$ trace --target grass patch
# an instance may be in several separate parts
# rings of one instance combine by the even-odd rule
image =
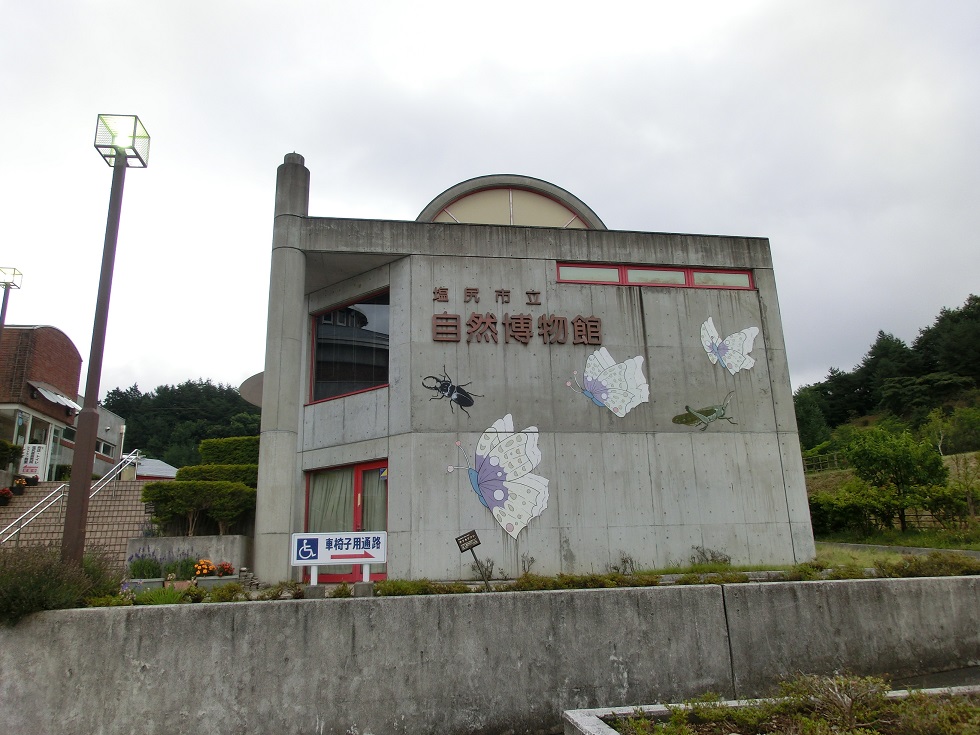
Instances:
[[[980,525],[969,528],[950,530],[936,528],[918,529],[910,529],[904,532],[897,529],[887,529],[871,534],[862,534],[858,532],[842,532],[820,536],[820,541],[829,542],[867,544],[921,548],[964,550],[980,551]]]
[[[610,725],[622,735],[701,735],[783,733],[798,735],[970,735],[980,731],[980,695],[961,696],[913,694],[904,698],[887,698],[888,680],[876,677],[857,677],[844,674],[832,676],[803,675],[780,685],[777,699],[760,701],[752,706],[735,708],[723,705],[715,695],[706,695],[671,708],[669,719],[652,719],[639,712],[635,715],[614,720]]]
[[[873,550],[869,549],[847,549],[829,545],[825,543],[816,542],[816,557],[815,562],[826,568],[841,566],[854,566],[864,568],[873,568],[878,559],[898,559],[903,555],[898,551]]]

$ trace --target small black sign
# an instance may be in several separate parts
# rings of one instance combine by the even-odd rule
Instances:
[[[475,530],[471,530],[455,539],[459,547],[460,553],[470,550],[477,546],[481,543]]]

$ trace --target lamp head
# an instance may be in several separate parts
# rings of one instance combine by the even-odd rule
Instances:
[[[15,268],[9,267],[0,267],[0,288],[9,289],[18,289],[21,287],[22,277],[23,274]]]
[[[118,155],[125,158],[125,166],[145,168],[148,163],[150,136],[137,116],[133,115],[99,115],[98,119],[94,145],[109,166],[114,166]]]

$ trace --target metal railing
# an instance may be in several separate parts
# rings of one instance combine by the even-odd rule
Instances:
[[[63,523],[64,501],[69,484],[63,483],[38,502],[6,527],[0,531],[0,546],[13,538],[15,545],[19,543],[20,532],[53,506],[58,504],[59,521]],[[139,450],[134,450],[125,455],[115,467],[93,485],[89,500],[119,477],[123,470],[131,465],[135,466],[141,457]]]

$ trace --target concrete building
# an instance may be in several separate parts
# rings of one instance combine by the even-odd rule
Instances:
[[[265,372],[242,386],[243,395],[261,396],[262,423],[255,545],[256,574],[269,581],[290,576],[290,533],[300,531],[388,530],[388,568],[372,567],[373,577],[453,579],[473,577],[470,557],[461,555],[455,538],[474,529],[483,543],[476,551],[504,574],[605,571],[610,565],[658,566],[689,559],[697,548],[721,552],[742,563],[793,563],[812,558],[814,551],[791,390],[768,239],[610,231],[587,205],[557,186],[525,176],[490,176],[463,182],[435,198],[414,222],[311,217],[308,212],[310,173],[295,152],[278,169]],[[320,568],[337,581],[349,570]]]

